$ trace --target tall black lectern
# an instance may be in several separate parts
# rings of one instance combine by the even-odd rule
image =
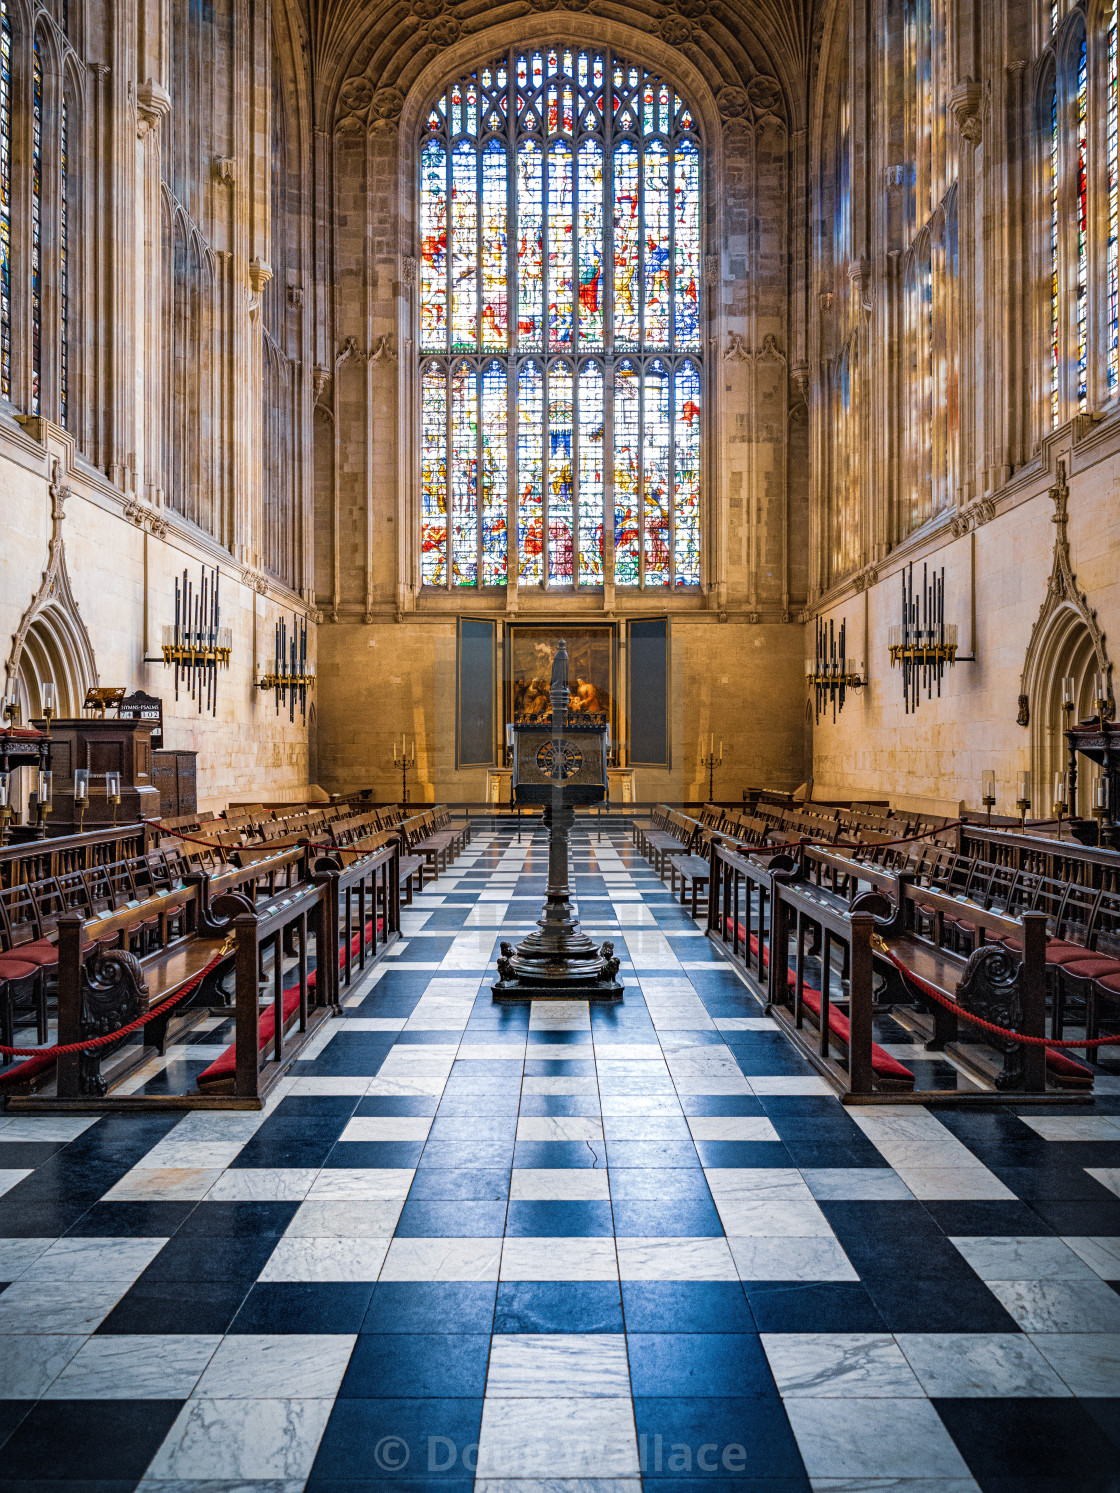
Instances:
[[[574,806],[602,802],[607,796],[607,722],[603,717],[569,718],[568,658],[565,641],[561,638],[553,666],[550,691],[552,720],[514,723],[512,785],[517,802],[542,805],[549,832],[549,866],[546,899],[537,928],[514,949],[509,943],[501,943],[497,983],[491,988],[495,1001],[554,999],[617,1002],[623,998],[623,987],[617,979],[619,962],[609,941],[598,948],[582,931],[570,893],[568,866],[569,831],[574,820]]]

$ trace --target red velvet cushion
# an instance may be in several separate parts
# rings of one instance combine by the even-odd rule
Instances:
[[[201,1089],[234,1075],[236,1071],[236,1040],[219,1057],[197,1076],[196,1083]],[[271,1003],[261,1015],[259,1022],[259,1048],[263,1049],[273,1039],[275,1027],[275,1006]],[[299,1009],[299,990],[298,985],[284,992],[283,1009],[285,1024]]]
[[[21,980],[33,975],[37,972],[39,966],[28,961],[20,960],[10,955],[2,955],[0,959],[0,982],[12,980]]]
[[[1109,994],[1113,994],[1120,995],[1120,972],[1116,972],[1097,979],[1095,982],[1099,989]]]
[[[42,967],[53,967],[58,962],[58,947],[49,940],[45,938],[29,943],[21,944],[1,954],[0,959],[10,957]]]
[[[1099,956],[1088,954],[1083,959],[1067,963],[1062,966],[1063,973],[1071,978],[1098,980],[1108,976],[1120,975],[1120,962]]]
[[[873,1072],[881,1077],[885,1077],[906,1082],[913,1086],[915,1076],[898,1061],[884,1051],[878,1044],[872,1043],[871,1056]],[[849,1019],[830,1003],[829,1010],[829,1030],[838,1040],[846,1045],[849,1041],[850,1025]],[[803,1004],[819,1018],[820,1012],[820,993],[806,988],[803,993]]]
[[[1053,1073],[1065,1078],[1081,1079],[1091,1083],[1093,1078],[1093,1071],[1081,1062],[1071,1057],[1064,1051],[1046,1048],[1046,1066]]]

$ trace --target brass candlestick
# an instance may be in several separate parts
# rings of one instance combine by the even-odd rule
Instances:
[[[18,698],[14,693],[4,702],[2,713],[11,729],[19,728],[22,723],[22,713]]]
[[[121,802],[121,786],[120,773],[110,772],[106,774],[106,800],[113,805],[112,826],[116,828],[118,808]]]

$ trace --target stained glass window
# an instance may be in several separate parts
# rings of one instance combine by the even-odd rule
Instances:
[[[1078,60],[1076,101],[1076,179],[1077,221],[1076,290],[1075,307],[1077,374],[1077,401],[1079,410],[1084,411],[1088,408],[1088,279],[1087,140],[1087,44],[1083,35]]]
[[[1050,232],[1050,368],[1049,372],[1051,421],[1054,426],[1059,424],[1061,407],[1060,390],[1060,328],[1058,172],[1059,134],[1058,90],[1055,83],[1051,95],[1049,158]]]
[[[43,75],[39,40],[36,36],[33,63],[31,246],[31,316],[32,350],[31,368],[32,376],[31,414],[40,414],[42,327],[42,273],[41,250]]]
[[[1106,257],[1107,347],[1107,384],[1109,397],[1115,395],[1120,384],[1120,270],[1118,263],[1118,234],[1120,211],[1120,182],[1118,178],[1118,107],[1117,0],[1112,0],[1107,32],[1106,166],[1107,170],[1108,222]]]
[[[501,586],[512,566],[520,582],[550,588],[601,586],[611,573],[617,585],[667,588],[699,585],[702,365],[700,286],[700,140],[693,114],[668,83],[612,55],[559,46],[506,56],[451,84],[430,110],[419,153],[421,485],[423,583],[435,587]],[[517,551],[507,556],[507,531]]]
[[[5,0],[0,0],[0,397],[11,398],[11,143],[12,139],[11,72],[12,33]]]
[[[60,115],[60,280],[59,284],[60,298],[59,354],[60,374],[60,420],[63,425],[67,424],[69,385],[68,347],[69,303],[68,221],[68,117],[67,104],[63,102]]]

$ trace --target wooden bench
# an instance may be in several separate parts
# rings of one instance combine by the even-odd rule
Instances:
[[[709,859],[694,854],[675,855],[669,861],[671,884],[671,890],[675,895],[677,878],[681,884],[680,899],[681,905],[685,905],[687,894],[691,891],[691,913],[693,918],[697,918],[698,898],[699,889],[708,887],[711,877],[711,867]]]

